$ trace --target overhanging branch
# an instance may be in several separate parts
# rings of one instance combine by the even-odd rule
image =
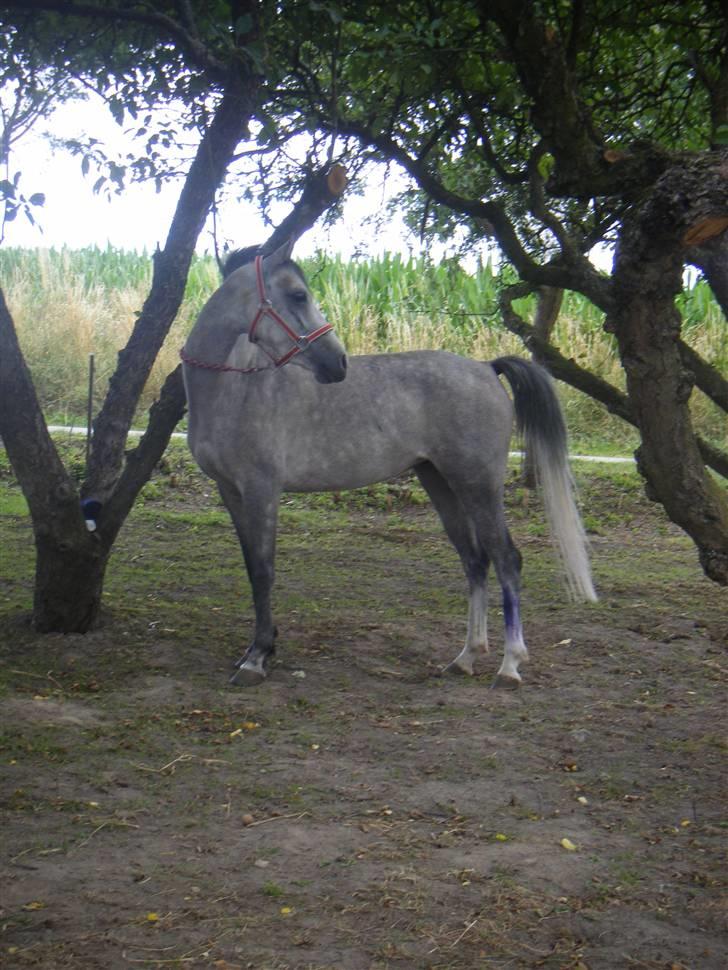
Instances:
[[[498,201],[467,198],[449,189],[421,162],[413,157],[389,135],[375,132],[363,124],[339,118],[339,132],[357,138],[362,144],[375,149],[386,159],[397,162],[433,200],[446,206],[455,212],[488,222],[501,249],[523,279],[534,285],[551,286],[580,292],[606,312],[611,305],[610,281],[598,273],[586,258],[543,264],[536,263],[523,247],[514,227],[502,205]],[[321,117],[320,122],[325,127],[327,120]]]

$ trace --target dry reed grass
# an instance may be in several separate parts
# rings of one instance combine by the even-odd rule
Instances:
[[[0,252],[2,285],[45,412],[51,420],[78,420],[85,413],[89,354],[95,354],[97,402],[102,398],[119,350],[126,344],[151,283],[151,259],[144,254],[89,249],[80,251],[7,250]],[[338,260],[312,261],[306,266],[314,293],[351,354],[430,349],[445,349],[478,359],[525,351],[519,340],[499,325],[495,306],[499,282],[488,265],[472,278],[451,265],[434,267],[424,263],[405,263],[398,257],[388,257],[370,264],[345,264]],[[600,315],[578,295],[568,294],[555,329],[554,341],[562,353],[623,389],[623,375],[613,339],[602,330]],[[140,404],[139,421],[154,400],[166,375],[177,365],[178,351],[205,300],[219,283],[219,274],[211,257],[194,261],[183,305],[157,359]],[[560,385],[559,392],[573,438],[613,449],[631,448],[636,442],[635,433],[576,390]],[[723,316],[702,287],[683,298],[684,337],[705,358],[720,367],[728,365],[728,347]],[[692,402],[695,423],[702,433],[719,442],[725,437],[725,415],[697,391]],[[521,301],[520,310],[527,318],[533,312],[533,302]]]

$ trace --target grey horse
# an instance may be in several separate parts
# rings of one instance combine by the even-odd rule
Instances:
[[[498,686],[519,686],[519,664],[527,659],[520,615],[520,557],[506,526],[503,501],[504,483],[514,414],[535,459],[548,519],[572,595],[589,600],[596,600],[583,530],[575,502],[567,461],[565,424],[549,377],[538,365],[513,356],[484,363],[436,350],[346,358],[345,350],[311,298],[302,272],[290,258],[290,244],[263,259],[248,250],[229,259],[225,281],[204,306],[181,354],[189,409],[188,442],[201,469],[216,482],[240,540],[255,605],[255,637],[230,678],[235,685],[255,685],[266,678],[276,634],[271,609],[278,504],[282,493],[350,489],[393,478],[413,469],[429,495],[462,562],[469,588],[469,613],[465,646],[446,669],[473,674],[475,661],[488,650],[486,622],[488,569],[492,561],[502,589],[505,627],[505,653],[495,681]],[[512,387],[513,403],[497,376],[502,374]]]

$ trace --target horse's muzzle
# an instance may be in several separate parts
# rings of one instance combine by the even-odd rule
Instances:
[[[322,384],[338,383],[344,380],[347,370],[347,356],[344,354],[332,365],[327,362],[318,362],[314,372],[316,380]]]

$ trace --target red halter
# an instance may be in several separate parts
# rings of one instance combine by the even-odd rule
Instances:
[[[262,267],[263,259],[260,255],[254,259],[259,303],[257,311],[248,331],[248,339],[256,344],[255,331],[263,316],[269,316],[283,329],[294,345],[288,352],[278,359],[261,345],[261,349],[269,356],[275,368],[282,367],[299,354],[307,350],[312,343],[333,329],[332,325],[327,323],[310,333],[297,334],[273,307],[266,294]],[[211,364],[188,357],[183,348],[179,354],[183,362],[189,365],[220,372],[252,373],[270,369],[267,367],[238,368],[223,364]]]

